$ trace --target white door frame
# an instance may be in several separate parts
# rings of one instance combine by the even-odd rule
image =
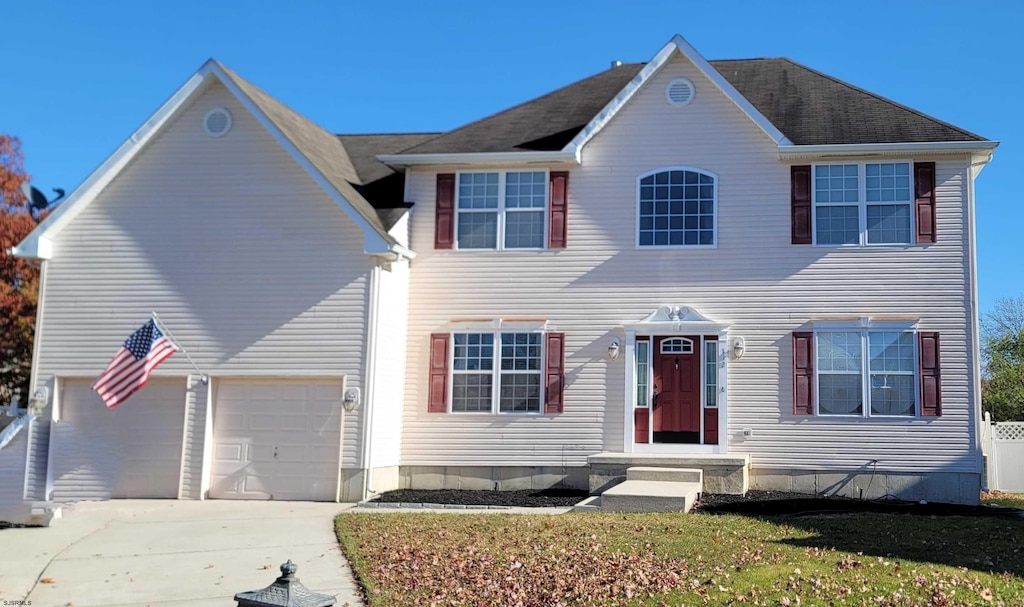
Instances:
[[[729,325],[711,320],[688,306],[675,306],[663,305],[639,323],[624,325],[625,337],[625,381],[623,450],[627,453],[677,453],[681,454],[728,453],[727,399],[729,348]],[[716,335],[718,342],[718,396],[717,403],[719,430],[718,445],[694,444],[634,443],[634,411],[636,407],[636,346],[638,337],[645,337],[652,340],[652,355],[649,362],[653,365],[653,337],[689,336],[687,335]],[[700,420],[702,441],[704,418],[704,391],[702,387]],[[704,373],[703,339],[701,339],[701,376],[703,385]]]

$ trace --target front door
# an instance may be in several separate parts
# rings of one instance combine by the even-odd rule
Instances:
[[[700,425],[701,393],[699,336],[655,338],[653,350],[653,439],[655,443],[700,443]]]

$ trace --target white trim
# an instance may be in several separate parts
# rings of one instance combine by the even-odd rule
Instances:
[[[344,197],[277,126],[269,118],[235,83],[220,67],[216,62],[211,60],[205,65],[201,71],[215,74],[221,82],[267,131],[292,157],[321,188],[364,232],[364,254],[384,253],[392,253],[397,244],[389,242],[390,236],[370,224]]]
[[[459,327],[451,329],[449,333],[447,392],[447,414],[458,416],[491,416],[542,417],[547,415],[545,400],[545,380],[546,330],[542,328],[518,328],[513,325],[502,327],[499,318],[494,323],[496,327],[481,330],[463,329]],[[490,334],[493,340],[491,377],[491,406],[489,411],[454,411],[454,378],[456,371],[454,367],[455,353],[455,342],[454,337],[456,333],[471,334]],[[501,335],[506,334],[537,334],[541,336],[539,343],[539,367],[537,371],[521,370],[501,370]],[[537,411],[501,411],[501,376],[516,375],[537,375],[539,379],[539,407]],[[486,370],[459,370],[458,375],[487,375]],[[462,326],[472,326],[471,322]]]
[[[689,166],[670,166],[658,168],[644,173],[636,177],[635,223],[634,248],[638,250],[681,249],[718,249],[718,208],[719,176],[715,173],[701,168]],[[677,245],[641,245],[640,240],[640,228],[641,182],[644,178],[672,171],[692,172],[709,176],[714,180],[713,189],[713,243],[709,245],[700,244],[690,245],[685,244]]]
[[[579,160],[574,152],[558,151],[525,151],[521,152],[454,153],[422,154],[386,154],[378,155],[377,159],[381,162],[392,166],[399,167],[435,165],[512,165],[535,164],[569,164],[580,165]]]
[[[51,242],[41,243],[45,239],[50,241],[71,221],[78,216],[141,150],[170,119],[199,89],[206,80],[205,66],[190,78],[142,125],[125,141],[66,198],[56,209],[13,249],[14,255],[26,258],[49,259],[52,255]]]
[[[216,394],[215,383],[212,379],[206,385],[205,417],[202,454],[202,461],[199,494],[199,500],[206,500],[212,480],[212,471],[213,467],[212,460],[215,439],[214,432],[214,403]]]
[[[894,325],[887,326],[878,324],[854,326],[842,326],[838,325],[828,326],[815,325],[813,330],[814,374],[814,400],[813,404],[814,416],[827,419],[833,418],[899,420],[912,420],[921,419],[920,369],[919,364],[918,332],[916,326]],[[912,372],[888,371],[874,374],[897,375],[908,375],[913,378],[914,398],[914,413],[910,415],[877,414],[871,413],[871,378],[873,374],[870,368],[871,359],[870,350],[870,334],[881,332],[911,333],[914,359]],[[819,379],[820,375],[818,333],[856,333],[860,339],[861,357],[859,371],[828,371],[827,375],[859,375],[861,380],[861,413],[821,414],[819,405],[820,399]]]
[[[980,338],[980,324],[978,304],[977,235],[975,217],[975,180],[987,162],[991,160],[991,155],[983,162],[968,166],[966,213],[969,263],[968,262],[969,282],[969,294],[971,338],[970,361],[970,374],[973,384],[970,396],[974,401],[970,412],[974,417],[974,442],[977,469],[983,471],[983,461],[981,438],[981,427],[983,423],[981,403]],[[990,486],[999,486],[993,482]]]
[[[453,236],[452,251],[469,251],[473,252],[490,251],[549,251],[550,179],[550,171],[546,168],[529,168],[510,169],[480,169],[456,171],[455,178]],[[541,247],[507,247],[505,243],[507,213],[509,212],[506,201],[507,174],[511,173],[544,173],[544,208],[512,208],[511,213],[542,213],[543,230]],[[498,174],[498,206],[493,209],[459,209],[459,188],[461,176],[471,174]],[[458,231],[461,213],[472,214],[496,213],[496,246],[492,248],[459,248]]]
[[[797,159],[827,157],[896,155],[903,156],[928,153],[929,154],[953,153],[957,154],[968,153],[990,153],[999,145],[998,141],[959,141],[955,142],[915,142],[893,143],[800,145],[780,144],[778,150],[780,159]]]
[[[136,131],[84,181],[42,222],[20,243],[11,249],[14,255],[25,258],[49,259],[52,255],[52,241],[69,222],[79,215],[180,111],[203,90],[211,75],[217,78],[312,178],[364,232],[364,252],[368,254],[391,254],[410,258],[408,248],[389,242],[390,236],[370,224],[312,164],[215,62],[211,58],[181,87]]]
[[[582,156],[582,148],[607,125],[637,92],[640,88],[667,64],[676,51],[682,53],[709,80],[775,143],[780,146],[793,144],[744,97],[681,36],[676,34],[640,71],[576,136],[563,150],[574,153],[578,161]]]
[[[914,161],[904,158],[888,158],[862,161],[845,161],[817,162],[811,164],[811,176],[812,238],[813,246],[827,248],[868,248],[889,247],[902,248],[926,246],[931,243],[917,243],[916,238],[916,214],[915,210],[916,190]],[[909,168],[909,188],[910,196],[908,201],[867,201],[866,168],[868,164],[906,164]],[[858,206],[858,243],[837,244],[819,243],[817,236],[817,214],[819,206],[837,207],[846,206]],[[910,221],[908,242],[894,242],[872,243],[868,242],[867,206],[895,206],[908,206]],[[817,167],[847,166],[852,165],[857,166],[858,198],[857,203],[841,202],[821,202],[817,201],[816,172]]]
[[[379,319],[381,268],[379,264],[374,264],[371,270],[368,298],[368,307],[366,353],[366,367],[362,397],[362,409],[357,419],[361,423],[360,442],[361,453],[358,464],[363,472],[360,500],[366,500],[372,491],[371,479],[372,469],[372,424],[376,406],[376,395],[374,385],[377,373],[377,343],[379,327]],[[344,468],[343,453],[339,442],[339,469]],[[347,381],[343,380],[343,389],[347,388]],[[344,427],[341,434],[344,436]]]

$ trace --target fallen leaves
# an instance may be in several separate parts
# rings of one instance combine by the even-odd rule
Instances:
[[[48,577],[44,577],[39,580],[39,583],[44,584],[55,584],[55,580],[52,578]]]
[[[361,514],[338,517],[339,536],[373,606],[405,605],[439,607],[460,605],[537,607],[542,606],[731,605],[875,605],[881,607],[953,607],[981,604],[1005,607],[1024,604],[1024,581],[1008,573],[1001,577],[960,567],[924,565],[898,551],[841,550],[822,543],[822,532],[738,517],[687,515],[571,515],[563,516],[381,515]],[[877,533],[893,540],[892,548],[922,545],[917,538],[901,538],[902,529],[895,527]],[[855,545],[864,535],[859,525],[834,536]],[[1024,527],[1017,525],[1008,541],[1024,540]]]

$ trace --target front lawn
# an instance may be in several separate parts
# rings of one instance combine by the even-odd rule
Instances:
[[[984,504],[1022,509],[1024,509],[1024,494],[1016,493],[1006,493],[998,491],[982,492],[982,501]]]
[[[868,513],[851,515],[758,519],[732,515],[622,514],[579,513],[562,515],[368,514],[340,514],[336,520],[337,534],[373,606],[426,605],[536,605],[854,605],[893,606],[1024,605],[1024,519],[973,517],[932,517]]]

